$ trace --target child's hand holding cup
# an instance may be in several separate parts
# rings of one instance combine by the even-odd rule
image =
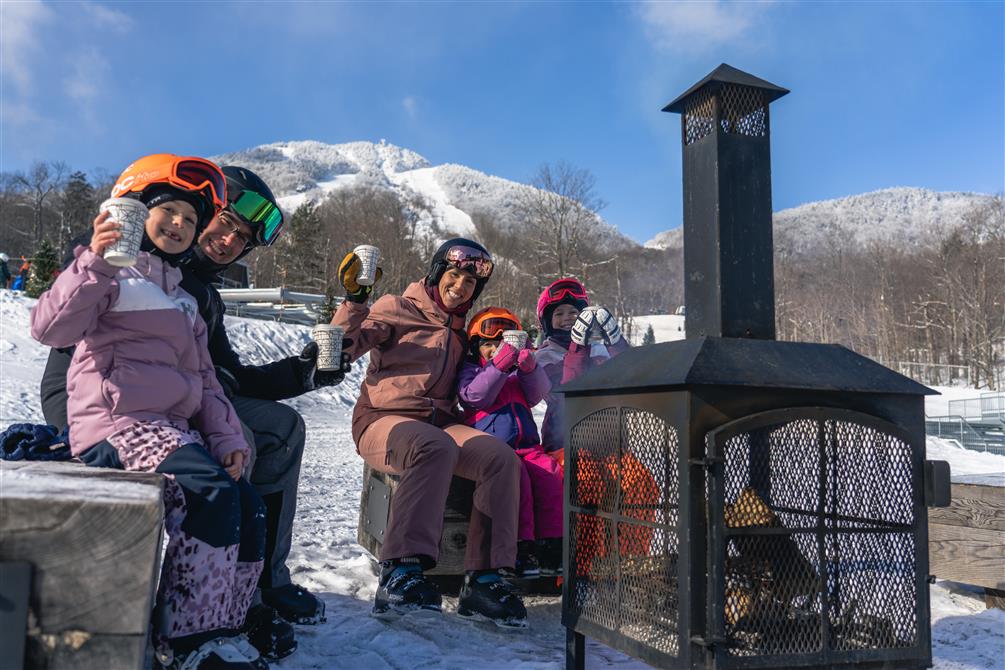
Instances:
[[[321,323],[314,326],[311,332],[312,340],[318,344],[317,369],[321,371],[328,371],[341,370],[342,362],[342,342],[344,334],[344,329],[336,325]]]
[[[128,267],[135,264],[145,230],[146,221],[149,215],[149,210],[142,202],[129,198],[110,198],[100,204],[100,213],[109,212],[109,216],[105,219],[105,223],[113,221],[118,224],[119,238],[103,248],[103,257],[109,264],[119,267]],[[92,250],[96,241],[100,247],[98,224],[96,223],[95,238],[92,242]]]
[[[521,330],[504,330],[502,333],[502,338],[504,342],[509,344],[518,351],[525,349],[527,345],[528,337],[528,332]]]
[[[375,283],[378,264],[380,257],[380,249],[374,246],[363,244],[354,248],[353,252],[360,260],[361,267],[356,282],[362,286],[371,286]]]

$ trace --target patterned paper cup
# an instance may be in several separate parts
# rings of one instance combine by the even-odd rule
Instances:
[[[528,332],[521,330],[505,330],[502,334],[502,338],[504,342],[508,343],[513,347],[518,350],[526,348],[528,337]]]
[[[104,258],[109,264],[120,267],[128,267],[134,265],[139,252],[149,212],[146,206],[137,200],[128,198],[113,198],[103,201],[99,208],[101,212],[110,211],[110,218],[119,224],[122,237],[104,251]]]
[[[344,334],[343,327],[328,324],[317,324],[312,330],[311,334],[319,349],[317,361],[317,369],[323,371],[333,371],[341,368],[342,341]]]
[[[361,270],[356,282],[363,286],[369,286],[374,284],[376,277],[376,271],[380,257],[380,251],[377,247],[363,244],[354,248],[353,252],[360,258],[361,264]]]

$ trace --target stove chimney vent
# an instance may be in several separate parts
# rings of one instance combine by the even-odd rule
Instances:
[[[683,158],[684,260],[687,339],[704,336],[765,339],[775,339],[769,104],[790,91],[729,66],[724,63],[662,110],[681,114]]]

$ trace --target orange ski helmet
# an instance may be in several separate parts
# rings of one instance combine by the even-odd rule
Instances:
[[[162,153],[145,156],[133,162],[122,172],[111,191],[112,197],[130,197],[145,201],[153,188],[168,186],[195,196],[197,201],[202,205],[200,215],[200,227],[204,225],[226,206],[226,180],[220,168],[209,160],[197,157],[183,157],[172,154]]]
[[[504,330],[523,330],[518,317],[512,312],[502,307],[488,307],[476,313],[470,321],[467,332],[470,339],[480,338],[485,339],[496,339],[501,337]]]

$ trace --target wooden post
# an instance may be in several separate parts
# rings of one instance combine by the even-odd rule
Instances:
[[[146,654],[148,631],[160,560],[163,516],[163,475],[88,467],[78,463],[0,462],[0,561],[26,561],[33,564],[26,667],[56,670],[75,668],[143,668]]]

